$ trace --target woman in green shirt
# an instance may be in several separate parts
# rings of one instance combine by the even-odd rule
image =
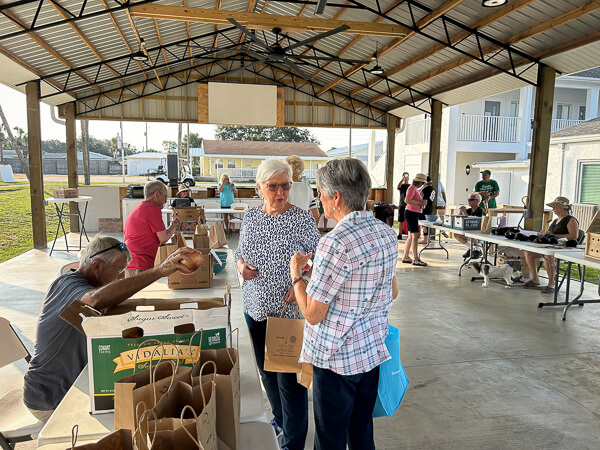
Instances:
[[[552,208],[557,217],[550,225],[547,233],[555,235],[557,238],[578,239],[579,235],[579,225],[576,219],[570,214],[570,208],[569,199],[565,197],[557,197],[553,202],[546,204]],[[549,256],[545,257],[535,252],[524,251],[525,259],[531,274],[531,279],[523,284],[524,287],[532,287],[539,286],[540,282],[537,270],[536,259],[540,258],[544,258],[544,266],[548,275],[548,285],[542,289],[541,293],[552,293],[555,289],[555,258]],[[546,234],[546,232],[539,232],[538,235]]]

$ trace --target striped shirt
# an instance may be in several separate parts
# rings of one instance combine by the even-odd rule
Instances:
[[[325,318],[314,326],[306,322],[301,360],[342,375],[350,375],[368,372],[391,357],[384,343],[388,327],[388,313],[392,303],[392,279],[394,275],[398,252],[397,238],[394,231],[384,223],[374,218],[371,211],[355,211],[344,217],[330,233],[320,239],[315,255],[312,277],[307,287],[307,294],[317,301],[330,305]]]

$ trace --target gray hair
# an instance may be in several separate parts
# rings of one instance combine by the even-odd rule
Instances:
[[[260,184],[264,183],[273,177],[280,174],[287,174],[290,181],[292,180],[292,169],[289,164],[281,160],[275,159],[266,159],[258,166],[256,180]]]
[[[165,184],[162,181],[158,180],[154,180],[149,182],[144,186],[144,196],[146,199],[152,196],[155,192],[159,191],[163,191],[161,190],[166,188]]]
[[[89,243],[81,253],[80,262],[80,267],[85,267],[91,265],[94,259],[99,259],[108,264],[111,265],[117,262],[122,256],[126,256],[127,262],[131,262],[131,252],[127,249],[121,250],[117,247],[111,250],[102,253],[92,258],[89,257],[101,251],[121,243],[122,242],[113,237],[101,235],[96,235]]]
[[[360,160],[353,158],[343,158],[331,160],[317,171],[316,180],[317,186],[325,192],[328,197],[332,197],[336,191],[339,191],[346,205],[353,211],[359,211],[364,210],[367,198],[371,191],[371,178],[364,164]]]
[[[473,192],[469,194],[469,197],[475,197],[481,204],[482,199],[481,195],[479,193]]]

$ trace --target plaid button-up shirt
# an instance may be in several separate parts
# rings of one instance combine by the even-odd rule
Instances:
[[[382,221],[375,219],[370,211],[356,211],[345,216],[334,229],[320,240],[315,253],[312,277],[307,289],[307,294],[317,301],[330,305],[325,317],[319,324],[313,325],[306,323],[301,361],[311,363],[318,367],[331,370],[342,375],[350,375],[368,372],[390,358],[385,343],[388,327],[387,316],[392,303],[392,280],[397,260],[397,238],[394,231]]]

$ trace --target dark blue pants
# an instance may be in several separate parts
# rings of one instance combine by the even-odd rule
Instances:
[[[264,370],[264,361],[266,330],[267,321],[257,322],[245,313],[245,318],[251,337],[256,361],[262,381],[268,397],[274,417],[277,423],[283,430],[282,447],[291,450],[304,450],[308,427],[308,396],[306,388],[299,384],[295,373],[277,373]]]
[[[315,431],[315,450],[346,450],[346,444],[350,450],[375,450],[372,415],[376,401],[379,376],[379,367],[362,374],[346,376],[337,374],[330,370],[313,367],[313,396]]]

